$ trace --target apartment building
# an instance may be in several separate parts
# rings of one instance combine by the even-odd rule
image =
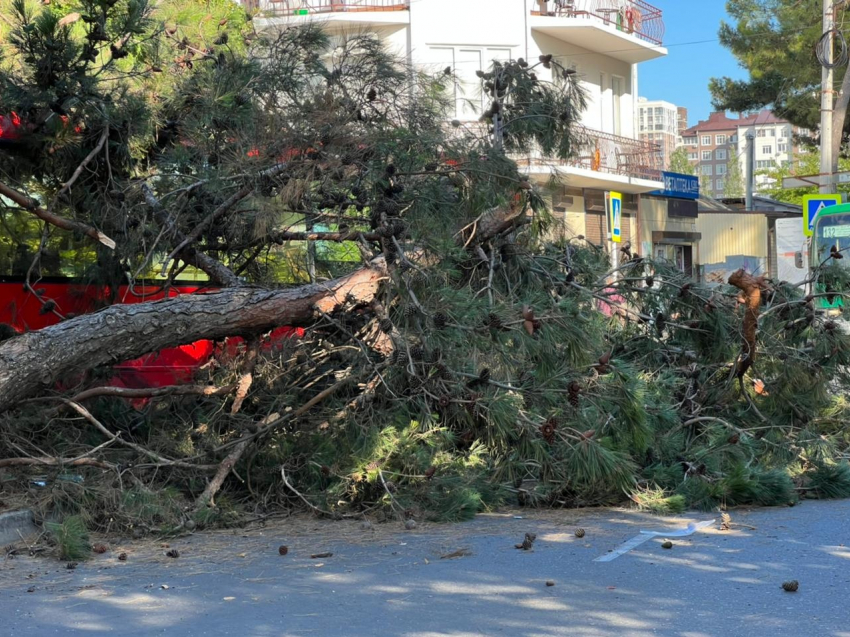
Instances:
[[[677,148],[680,137],[680,110],[684,110],[686,120],[687,114],[686,109],[682,109],[669,102],[656,100],[650,101],[645,98],[639,98],[637,107],[638,113],[638,136],[640,140],[659,146],[657,157],[665,171],[669,166],[671,153]]]
[[[682,131],[682,143],[688,151],[688,157],[701,179],[701,192],[717,199],[724,194],[730,159],[733,161],[737,160],[738,127],[744,120],[736,118],[730,118],[723,112],[712,112],[708,119]]]
[[[677,131],[679,139],[679,143],[681,143],[681,138],[683,133],[688,127],[688,109],[684,107],[677,107]]]
[[[455,115],[460,121],[476,122],[485,105],[477,71],[487,69],[493,60],[522,59],[533,61],[545,53],[555,56],[563,66],[574,69],[588,94],[589,104],[582,120],[588,144],[569,163],[538,156],[516,158],[531,178],[547,182],[554,171],[564,177],[565,186],[553,199],[553,209],[571,231],[602,243],[605,234],[604,191],[624,192],[625,240],[629,238],[631,226],[636,224],[638,195],[663,188],[658,148],[639,138],[635,126],[637,107],[637,65],[664,56],[662,11],[641,0],[243,0],[246,6],[262,13],[254,21],[259,29],[280,29],[312,20],[320,22],[331,35],[341,37],[348,32],[371,30],[417,67],[437,71],[451,65],[457,78]],[[555,81],[550,72],[541,68],[537,75],[544,80]]]
[[[770,179],[759,172],[790,163],[794,156],[795,149],[793,145],[795,129],[789,122],[777,117],[768,110],[730,119],[724,112],[714,112],[706,119],[682,132],[682,143],[688,150],[688,156],[700,176],[706,192],[714,198],[723,197],[731,161],[737,162],[741,177],[741,183],[745,185],[747,178],[747,134],[753,134],[755,146],[755,191],[766,185]]]
[[[742,178],[747,180],[747,169],[746,154],[748,133],[753,135],[755,146],[755,191],[757,192],[771,180],[759,172],[779,166],[789,166],[793,160],[794,154],[793,136],[795,132],[794,128],[788,121],[778,118],[771,112],[764,110],[751,116],[738,126],[738,144],[737,151],[740,158]]]

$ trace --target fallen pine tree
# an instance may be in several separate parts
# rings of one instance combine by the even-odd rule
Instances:
[[[736,272],[730,286],[702,287],[668,265],[623,251],[623,266],[611,273],[606,250],[564,232],[547,210],[548,192],[562,184],[530,183],[511,157],[534,153],[567,161],[581,149],[584,94],[555,59],[498,63],[481,76],[490,103],[482,126],[446,125],[451,69],[433,77],[408,70],[368,36],[352,37],[325,63],[330,41],[314,28],[288,30],[265,42],[225,3],[209,5],[211,31],[194,43],[176,27],[139,23],[179,57],[168,74],[142,73],[152,62],[142,55],[121,59],[122,81],[101,82],[100,70],[109,60],[70,66],[57,77],[5,69],[3,103],[28,97],[33,118],[45,118],[14,159],[2,158],[7,190],[34,204],[14,211],[34,239],[25,285],[34,291],[51,249],[71,242],[77,256],[97,256],[82,282],[114,287],[165,272],[166,289],[190,268],[216,287],[206,293],[129,306],[113,305],[8,339],[0,347],[0,466],[4,489],[27,490],[47,518],[81,513],[91,527],[167,530],[227,522],[239,512],[303,504],[326,515],[461,518],[500,503],[577,507],[631,500],[652,511],[742,503],[789,504],[803,494],[828,497],[850,495],[845,398],[848,338],[796,288]],[[147,389],[104,387],[113,363],[175,345],[236,336],[246,339],[235,357],[222,349],[190,386]],[[84,48],[89,21],[60,32],[63,47]],[[278,326],[302,326],[305,335],[267,345],[268,332]],[[79,126],[49,127],[57,105]],[[66,95],[92,95],[91,100],[54,102],[56,82]],[[137,37],[111,23],[115,42]],[[39,49],[61,71],[64,57]],[[47,311],[62,313],[49,298],[36,295]],[[187,49],[204,53],[187,65]],[[108,236],[116,248],[88,240]],[[139,410],[128,397],[149,401]],[[84,228],[70,240],[66,228]],[[47,19],[37,29],[58,29]]]

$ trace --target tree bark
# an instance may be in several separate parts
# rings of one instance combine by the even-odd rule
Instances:
[[[311,324],[320,313],[331,313],[351,296],[363,303],[370,303],[387,273],[384,259],[380,256],[369,265],[344,277],[328,282],[281,290],[271,290],[243,286],[142,304],[112,306],[94,314],[83,315],[46,328],[9,339],[0,346],[0,412],[13,407],[20,401],[79,371],[132,359],[147,353],[204,339],[217,339],[238,335],[248,335],[282,326],[301,326]]]
[[[742,352],[737,365],[736,376],[741,379],[754,363],[756,357],[757,335],[758,320],[763,279],[749,274],[742,268],[734,272],[728,280],[729,284],[741,290],[744,294],[746,308],[743,323],[743,341]]]
[[[833,132],[831,141],[832,149],[832,165],[831,170],[833,173],[838,172],[840,153],[848,110],[850,106],[850,64],[845,70],[841,88],[840,88],[834,107],[833,116]]]

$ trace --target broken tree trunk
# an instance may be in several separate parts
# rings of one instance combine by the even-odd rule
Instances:
[[[745,313],[743,323],[743,339],[742,352],[737,364],[736,376],[741,379],[754,363],[756,355],[758,319],[761,299],[761,290],[765,280],[760,277],[755,277],[747,273],[743,268],[736,271],[730,276],[728,283],[741,290],[745,300]]]
[[[186,295],[171,299],[141,304],[112,306],[94,314],[83,315],[46,328],[9,339],[0,346],[0,412],[14,407],[18,402],[59,381],[81,371],[135,358],[147,353],[204,339],[220,339],[230,336],[254,334],[280,326],[302,326],[311,324],[317,316],[333,312],[350,297],[366,305],[372,301],[387,272],[383,257],[374,260],[370,265],[337,280],[280,290],[245,287],[228,288],[205,294]]]

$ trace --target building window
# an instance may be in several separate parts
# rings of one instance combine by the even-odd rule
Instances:
[[[787,153],[788,151],[788,147],[787,143],[779,143],[777,146],[777,152],[780,153]]]
[[[715,190],[721,192],[724,190],[725,186],[725,180],[723,179],[717,179],[715,182]]]
[[[760,130],[757,130],[756,135],[758,137],[765,137],[766,135],[766,130],[762,129],[758,129]]]
[[[688,159],[692,161],[698,161],[699,157],[698,153],[694,152],[690,153],[688,153]]]
[[[727,172],[727,166],[725,165],[718,165],[716,168],[716,174],[719,175],[725,175]]]
[[[768,136],[771,137],[775,137],[776,135],[776,130],[774,129],[769,129],[768,132]]]
[[[768,169],[774,167],[776,164],[775,160],[758,160],[756,163],[756,169]]]
[[[682,142],[686,145],[692,146],[696,146],[697,144],[697,137],[696,136],[692,137],[684,137]]]
[[[724,149],[717,149],[715,152],[716,159],[719,160],[726,160],[727,158],[727,151]]]
[[[706,146],[712,145],[711,144],[711,136],[709,135],[703,135],[701,141],[701,145]]]
[[[736,133],[734,136],[733,134],[729,140],[730,143],[734,144],[738,142],[738,137]]]
[[[771,145],[764,145],[762,148],[762,154],[771,155],[773,154],[773,146]]]
[[[702,160],[706,161],[711,160],[712,152],[713,151],[707,150],[703,150],[701,154]]]
[[[727,142],[727,136],[725,135],[716,135],[715,138],[715,142],[717,146],[725,145]]]
[[[712,175],[713,173],[713,167],[710,165],[702,165],[701,168],[701,174],[704,175]]]

